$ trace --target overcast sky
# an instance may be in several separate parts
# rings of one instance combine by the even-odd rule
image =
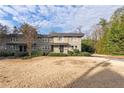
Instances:
[[[50,31],[63,32],[70,32],[75,30],[77,26],[82,26],[82,32],[84,32],[89,31],[94,24],[98,23],[99,19],[100,18],[104,18],[107,20],[109,20],[114,11],[121,6],[109,6],[105,5],[101,6],[102,5],[92,6],[55,6],[48,6],[44,5],[40,6],[35,5],[33,6],[17,6],[11,5],[13,6],[0,6],[0,23],[5,24],[11,27],[15,26],[19,26],[22,23],[26,22],[39,27],[39,31],[42,33],[49,33]]]

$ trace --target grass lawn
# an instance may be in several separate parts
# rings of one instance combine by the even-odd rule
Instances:
[[[41,87],[49,88],[47,87],[59,88],[63,88],[78,87],[76,88],[83,87],[124,87],[124,63],[122,62],[117,62],[106,58],[92,57],[35,57],[37,58],[27,59],[28,60],[20,59],[0,59],[0,87],[13,87],[15,88],[20,87],[18,88],[27,87],[32,87],[39,88],[37,87],[43,88]]]
[[[112,54],[112,56],[124,56],[124,54]]]

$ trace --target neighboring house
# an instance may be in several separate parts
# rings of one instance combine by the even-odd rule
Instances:
[[[77,49],[81,51],[81,38],[85,35],[82,33],[50,33],[52,34],[44,35],[39,34],[37,39],[34,41],[32,50],[41,50],[45,52],[54,52],[58,53],[63,52],[61,53],[66,53],[70,50]],[[20,34],[10,34],[6,36],[5,40],[2,41],[4,41],[0,46],[1,52],[2,50],[7,51],[23,52],[25,52],[27,51],[27,47],[22,35]]]

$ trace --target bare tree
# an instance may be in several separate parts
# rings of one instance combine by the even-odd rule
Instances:
[[[82,25],[78,26],[74,32],[79,33],[83,32],[80,30],[82,30],[82,26],[80,26]]]
[[[103,31],[100,25],[94,25],[93,27],[92,38],[95,42],[96,41],[100,39],[101,39],[102,35],[103,35]]]
[[[30,57],[31,55],[32,49],[32,45],[33,45],[35,40],[37,36],[37,32],[36,28],[26,23],[22,24],[22,26],[20,28],[20,30],[22,33],[27,46],[27,50]]]
[[[13,34],[18,34],[19,33],[19,29],[15,26],[13,28]]]
[[[4,46],[4,44],[6,39],[5,38],[6,35],[8,31],[8,26],[0,24],[0,49],[6,48]]]
[[[0,24],[0,35],[7,34],[8,28],[8,26]]]
[[[103,34],[103,30],[100,25],[96,24],[98,25],[93,25],[92,29],[93,27],[92,31],[91,36],[91,38],[93,42],[93,47],[96,49],[97,44],[100,39],[102,38]],[[96,51],[95,50],[95,52],[96,52]]]

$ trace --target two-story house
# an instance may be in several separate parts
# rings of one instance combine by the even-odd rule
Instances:
[[[66,53],[69,51],[67,50],[79,49],[77,50],[81,51],[81,38],[85,35],[82,33],[54,33],[49,35],[51,36],[53,41],[52,40],[51,47],[51,51],[55,52],[59,52],[57,53],[62,52]]]
[[[46,52],[54,52],[58,53],[63,52],[61,53],[66,53],[70,50],[77,49],[80,51],[81,51],[81,38],[85,35],[82,33],[51,33],[47,35],[43,35],[39,34],[37,38],[34,42],[32,46],[33,46],[32,50],[38,50],[36,49]],[[8,51],[12,51],[25,52],[27,51],[27,47],[23,37],[23,35],[19,34],[10,34],[6,36],[5,40],[2,41],[5,41],[1,44],[3,45],[0,45],[0,50],[3,51],[1,50]]]

